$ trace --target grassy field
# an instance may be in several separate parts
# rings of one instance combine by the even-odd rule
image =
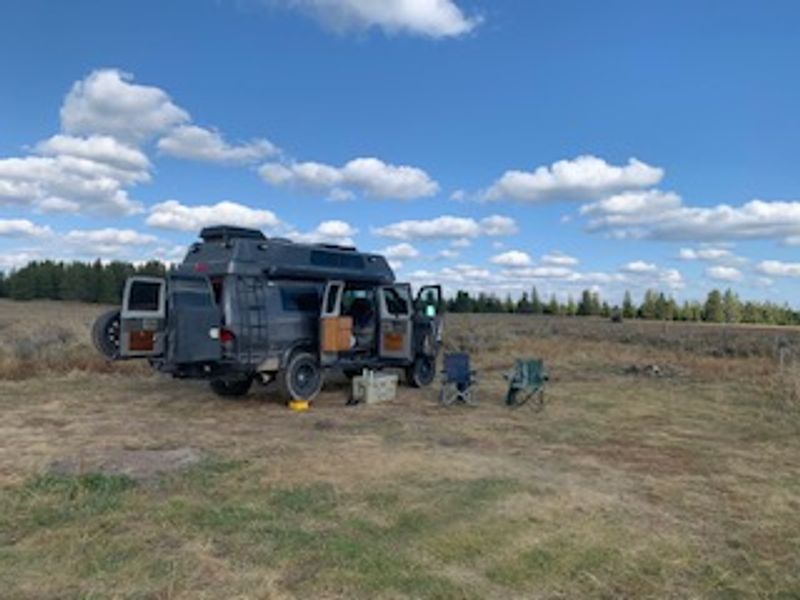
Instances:
[[[0,302],[0,598],[587,598],[800,598],[800,376],[795,362],[800,336],[795,330],[538,318],[529,316],[449,315],[446,346],[470,350],[480,374],[480,407],[440,409],[436,387],[422,391],[402,388],[394,405],[345,408],[346,386],[340,380],[329,384],[309,414],[289,413],[268,388],[258,388],[240,402],[218,399],[201,383],[169,380],[140,365],[106,365],[89,346],[87,325],[102,308],[69,304]],[[503,374],[516,356],[543,356],[552,375],[544,411],[503,408]],[[142,465],[169,452],[187,452],[197,460],[190,467],[156,474],[145,468],[134,477],[98,472],[99,466],[119,461]],[[79,475],[63,475],[54,464],[80,464]]]

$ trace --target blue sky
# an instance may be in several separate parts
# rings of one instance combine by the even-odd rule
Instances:
[[[543,2],[526,0],[228,0],[57,3],[31,0],[0,5],[0,269],[8,270],[36,258],[145,260],[153,256],[174,261],[203,225],[220,220],[261,227],[268,233],[306,241],[352,242],[366,250],[387,250],[403,279],[515,295],[535,284],[541,292],[565,295],[590,286],[616,302],[624,290],[662,289],[680,298],[701,298],[709,288],[732,286],[745,297],[794,302],[800,279],[800,79],[798,75],[800,7],[796,2]]]

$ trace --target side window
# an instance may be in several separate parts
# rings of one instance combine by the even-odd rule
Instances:
[[[407,295],[405,288],[384,288],[384,295],[386,308],[391,315],[405,315],[409,313],[410,300]]]
[[[316,288],[310,287],[283,287],[280,289],[281,301],[283,310],[287,312],[297,312],[318,313],[320,306],[320,301],[319,294]]]
[[[349,314],[353,309],[354,305],[357,306],[366,302],[372,303],[372,298],[370,292],[364,289],[357,289],[347,288],[343,291],[341,310],[342,314]]]
[[[138,311],[154,312],[160,310],[160,295],[162,284],[157,282],[141,281],[136,281],[131,285],[128,300],[128,310],[140,312]]]
[[[329,314],[335,312],[339,288],[338,286],[331,286],[326,300],[325,312]]]

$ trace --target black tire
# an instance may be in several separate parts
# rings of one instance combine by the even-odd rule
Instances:
[[[252,386],[253,381],[253,377],[247,377],[243,379],[211,379],[210,386],[214,393],[221,397],[241,397],[246,395]]]
[[[96,349],[109,360],[115,360],[119,358],[120,346],[120,328],[121,322],[119,309],[111,309],[98,317],[93,324],[91,334],[93,343]]]
[[[419,388],[428,386],[434,381],[436,374],[436,362],[435,357],[424,355],[418,355],[415,359],[413,364],[406,369],[406,377],[408,384],[414,387]]]
[[[322,387],[323,375],[318,358],[313,354],[306,352],[299,352],[292,355],[287,364],[278,374],[278,382],[283,396],[288,400],[313,400],[319,393]]]

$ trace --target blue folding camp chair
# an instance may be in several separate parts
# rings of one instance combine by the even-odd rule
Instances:
[[[440,405],[449,406],[459,403],[470,405],[477,405],[475,371],[471,369],[469,353],[449,353],[444,355],[442,387],[440,393]]]

